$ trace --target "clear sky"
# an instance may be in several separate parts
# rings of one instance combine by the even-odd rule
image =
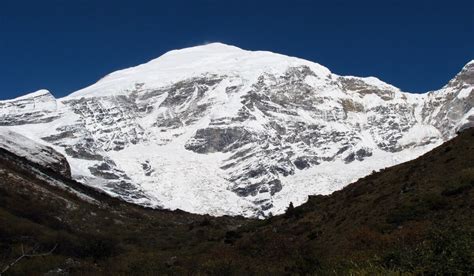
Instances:
[[[209,42],[221,42],[252,50],[267,50],[310,60],[324,65],[337,74],[363,76],[375,76],[406,91],[413,92],[423,92],[440,88],[469,61],[474,58],[474,0],[426,1],[367,1],[304,1],[300,0],[282,1],[229,1],[171,0],[167,1],[47,0],[0,0],[0,99],[10,98],[43,88],[50,90],[56,97],[60,97],[91,84],[112,71],[140,64],[157,57],[169,50],[197,45]]]

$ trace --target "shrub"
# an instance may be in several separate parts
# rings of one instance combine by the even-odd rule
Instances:
[[[407,246],[403,244],[396,248],[386,253],[381,259],[381,264],[385,267],[403,272],[407,272],[442,275],[449,274],[470,274],[474,273],[474,238],[473,231],[453,228],[435,228],[431,230],[425,240],[418,244],[413,246]]]
[[[429,211],[436,211],[444,209],[448,206],[448,201],[437,193],[429,193],[420,197],[419,201],[410,202],[406,202],[393,211],[387,216],[386,221],[389,223],[397,224],[401,224],[407,221],[411,220],[415,220],[423,218]]]
[[[89,257],[95,260],[100,260],[115,256],[119,254],[121,250],[116,239],[104,237],[98,237],[92,236],[94,237],[88,237],[84,239],[82,247],[80,249],[80,254],[84,257]]]

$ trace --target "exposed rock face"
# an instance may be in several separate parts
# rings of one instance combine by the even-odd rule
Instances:
[[[251,133],[244,128],[234,127],[214,127],[212,128],[205,128],[197,130],[195,135],[186,143],[185,148],[192,151],[199,153],[226,152],[239,148],[253,141]]]
[[[424,103],[423,113],[428,123],[433,125],[440,130],[444,137],[449,137],[453,135],[452,130],[457,131],[472,126],[474,121],[474,112],[473,108],[474,104],[474,61],[471,61],[462,69],[460,73],[453,78],[448,84],[439,91],[436,91],[428,93],[426,102]]]
[[[375,170],[414,158],[455,135],[456,131],[474,125],[473,62],[466,65],[461,72],[442,89],[424,94],[405,93],[377,79],[337,76],[320,65],[299,59],[266,52],[250,52],[220,43],[170,52],[146,64],[110,74],[96,84],[58,100],[44,92],[0,103],[0,124],[48,144],[67,155],[75,179],[100,188],[123,199],[145,205],[219,215],[263,216],[283,212],[290,202],[301,205],[309,194],[332,192]]]

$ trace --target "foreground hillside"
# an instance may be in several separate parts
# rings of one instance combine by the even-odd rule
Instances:
[[[194,215],[179,211],[156,211],[125,203],[73,181],[5,150],[0,150],[0,270],[20,256],[22,247],[31,254],[52,253],[45,256],[24,258],[6,272],[12,275],[53,273],[78,274],[185,274],[269,274],[388,273],[392,272],[431,273],[474,273],[474,129],[467,129],[452,140],[415,160],[376,172],[328,196],[313,196],[302,206],[288,209],[286,214],[265,220],[252,220],[236,217],[214,217]]]

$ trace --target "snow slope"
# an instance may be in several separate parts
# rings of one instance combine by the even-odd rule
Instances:
[[[0,148],[8,151],[18,156],[23,157],[30,161],[46,168],[50,168],[59,172],[63,175],[69,177],[71,174],[66,158],[50,147],[40,144],[24,136],[10,130],[0,128]]]
[[[327,76],[330,72],[327,68],[315,63],[300,59],[263,51],[248,51],[220,43],[212,43],[207,45],[171,51],[147,63],[134,67],[114,72],[106,76],[95,84],[71,94],[66,98],[90,97],[126,94],[135,89],[137,84],[143,84],[142,89],[154,88],[171,85],[186,78],[198,77],[203,74],[234,75],[250,82],[254,81],[263,73],[282,73],[289,67],[303,65],[310,66],[312,70],[322,76]]]

